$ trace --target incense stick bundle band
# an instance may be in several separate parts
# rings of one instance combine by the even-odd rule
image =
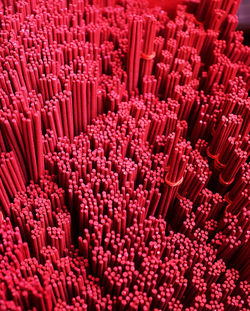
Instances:
[[[183,181],[184,178],[182,177],[177,181],[176,182],[172,182],[167,179],[167,175],[165,178],[165,182],[168,186],[172,187],[176,187],[181,185]]]
[[[216,170],[220,171],[226,167],[226,164],[221,163],[219,160],[219,158],[220,154],[218,154],[214,160],[214,166]]]
[[[210,151],[210,149],[209,146],[206,150],[208,157],[215,160],[218,156],[220,154],[216,153],[218,154],[212,154]]]
[[[233,183],[235,178],[230,179],[232,180],[226,181],[224,180],[222,176],[222,174],[219,175],[219,180],[220,184],[225,185],[223,186],[228,186],[232,184]]]
[[[156,54],[154,51],[153,53],[149,55],[150,54],[141,53],[141,58],[145,60],[151,60],[155,58]]]

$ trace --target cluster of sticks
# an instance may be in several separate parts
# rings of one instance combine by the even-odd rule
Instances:
[[[249,208],[250,180],[248,157],[250,152],[250,105],[248,94],[250,87],[250,48],[243,45],[243,34],[236,30],[239,0],[186,1],[186,5],[178,5],[175,16],[171,19],[166,12],[158,8],[148,8],[144,1],[130,0],[66,0],[3,0],[0,6],[0,287],[0,310],[184,310],[188,311],[203,310],[248,310],[250,293],[248,257],[250,216]]]

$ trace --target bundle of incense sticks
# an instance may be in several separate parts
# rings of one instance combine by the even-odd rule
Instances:
[[[250,216],[249,207],[250,102],[248,95],[250,88],[250,48],[244,45],[243,33],[237,30],[239,1],[211,0],[171,2],[162,9],[137,0],[25,0],[1,0],[0,5],[0,293],[0,310],[122,310],[173,310],[198,311],[223,310],[246,311],[250,309],[249,295],[250,291],[248,257]]]

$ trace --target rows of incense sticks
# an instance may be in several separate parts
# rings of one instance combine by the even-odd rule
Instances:
[[[0,293],[0,310],[130,310],[176,310],[195,311],[226,310],[250,310],[250,272],[248,262],[250,216],[249,203],[250,103],[248,95],[250,88],[250,48],[243,44],[244,38],[242,32],[237,30],[239,0],[226,1],[218,0],[185,1],[185,5],[177,5],[175,15],[158,8],[148,8],[146,1],[128,0],[26,0],[1,0],[0,5]]]

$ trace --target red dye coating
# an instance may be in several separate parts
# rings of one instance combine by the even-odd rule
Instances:
[[[204,0],[171,1],[105,0],[1,0],[0,6],[0,310],[49,310],[164,310],[206,311],[219,310],[249,311],[250,277],[248,261],[250,213],[250,169],[248,161],[250,150],[250,103],[248,95],[250,88],[250,48],[243,44],[243,33],[237,30],[237,12],[240,1]]]

